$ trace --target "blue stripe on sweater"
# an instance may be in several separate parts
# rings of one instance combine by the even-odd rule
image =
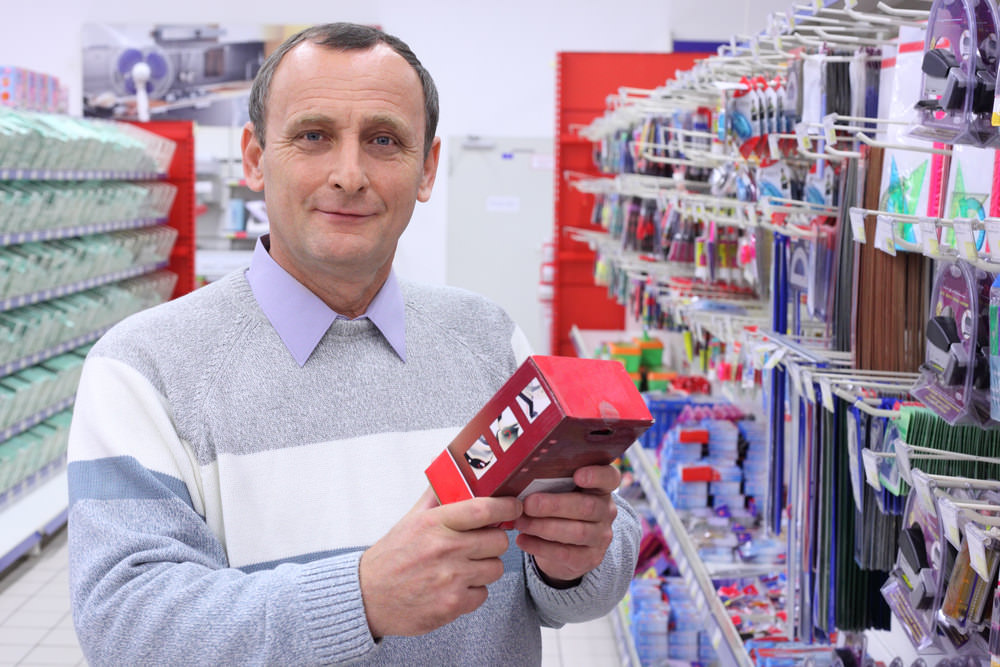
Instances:
[[[70,507],[79,500],[103,500],[126,499],[148,500],[153,499],[179,499],[193,509],[193,503],[185,483],[178,478],[150,470],[142,466],[133,456],[118,456],[92,460],[70,462],[67,467]]]
[[[305,564],[314,561],[350,553],[362,551],[366,547],[349,547],[338,549],[309,553],[278,560],[266,562],[250,564],[237,568],[241,571],[247,574],[260,571],[274,569],[280,565],[287,563]]]

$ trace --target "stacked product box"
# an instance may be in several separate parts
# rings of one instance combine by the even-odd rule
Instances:
[[[678,426],[668,432],[664,438],[660,454],[663,487],[668,497],[677,509],[718,508],[741,508],[745,506],[745,498],[742,491],[743,477],[739,456],[739,431],[735,424],[727,420],[703,420],[696,426]]]
[[[25,110],[58,113],[65,113],[67,109],[68,95],[65,87],[57,76],[21,67],[0,64],[0,106],[12,107]]]
[[[668,655],[671,660],[686,661],[692,663],[711,663],[718,660],[718,655],[712,644],[710,635],[704,631],[703,616],[699,612],[688,591],[687,582],[681,577],[669,577],[664,580],[664,587],[670,604],[670,625]]]
[[[641,577],[633,580],[630,585],[629,598],[629,616],[630,632],[641,667],[664,665],[669,658],[669,641],[670,605],[664,594],[662,587],[662,580],[658,577]]]
[[[752,421],[725,419],[703,419],[695,423],[686,423],[682,418],[665,433],[659,453],[659,460],[664,491],[677,510],[690,510],[704,508],[734,511],[753,506],[757,501],[765,496],[768,488],[766,435],[761,424]]]
[[[758,421],[744,420],[737,423],[741,442],[743,481],[743,493],[748,497],[761,499],[767,496],[769,485],[769,451],[765,423]]]
[[[668,498],[677,510],[697,509],[709,506],[709,490],[708,486],[711,473],[706,466],[701,465],[709,439],[709,430],[699,427],[682,427],[678,426],[669,430],[664,437],[660,453],[659,461],[662,474],[662,486]]]

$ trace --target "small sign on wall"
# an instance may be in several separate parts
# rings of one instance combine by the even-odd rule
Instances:
[[[487,197],[486,202],[486,211],[500,213],[516,213],[520,212],[521,200],[520,196],[506,195],[492,195]]]

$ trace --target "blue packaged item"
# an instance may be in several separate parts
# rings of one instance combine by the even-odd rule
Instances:
[[[642,578],[633,580],[630,585],[630,629],[637,655],[642,665],[662,665],[668,658],[668,636],[670,620],[670,603],[664,598],[660,580]]]
[[[684,408],[692,402],[691,398],[665,395],[658,392],[645,392],[643,396],[655,422],[640,438],[640,442],[643,447],[649,449],[659,449],[664,436],[669,429],[673,427],[675,421]]]

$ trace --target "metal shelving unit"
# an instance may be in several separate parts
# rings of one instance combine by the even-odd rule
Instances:
[[[168,182],[178,186],[166,219],[147,217],[131,220],[117,220],[50,229],[9,232],[0,235],[0,246],[151,227],[162,224],[178,229],[178,235],[169,262],[145,262],[139,265],[65,285],[0,299],[0,311],[10,310],[154,272],[166,267],[178,277],[173,296],[179,296],[194,289],[194,192],[193,125],[189,122],[142,123],[145,130],[176,143],[172,161],[163,166],[165,173],[138,171],[37,169],[0,167],[0,182],[47,181],[54,183],[121,181]],[[68,512],[68,496],[65,455],[49,461],[27,477],[0,493],[0,572],[34,549],[48,535],[53,533],[66,523]],[[32,355],[0,365],[0,378],[97,339],[109,326],[104,326]],[[71,404],[73,399],[66,399],[5,429],[0,435],[0,443]]]
[[[752,662],[716,591],[709,573],[688,535],[682,522],[659,483],[659,475],[655,465],[646,451],[637,443],[628,450],[627,456],[632,463],[635,474],[645,494],[666,542],[676,562],[680,574],[688,585],[688,591],[698,612],[702,615],[706,630],[723,664],[741,667],[752,667]]]
[[[619,658],[623,667],[641,667],[641,663],[636,651],[634,644],[629,631],[629,621],[626,614],[624,603],[619,603],[609,617],[619,650]]]

